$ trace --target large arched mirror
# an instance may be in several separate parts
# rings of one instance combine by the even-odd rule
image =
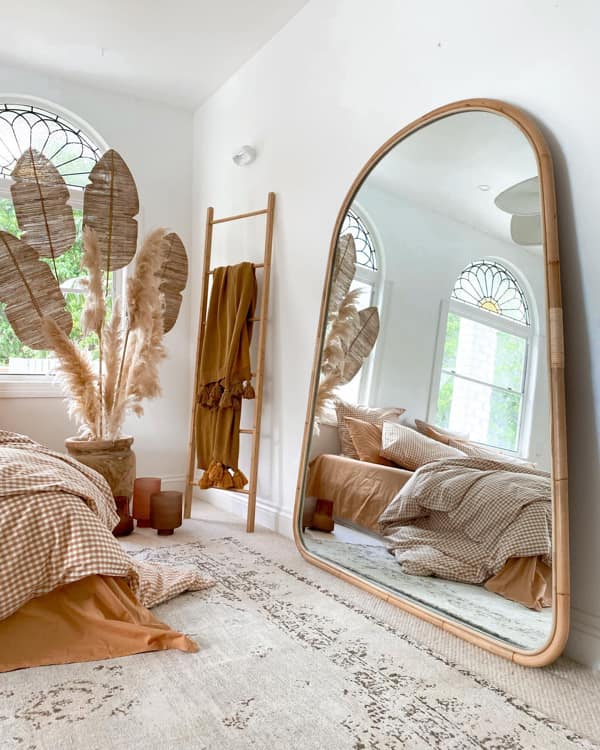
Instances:
[[[536,125],[514,107],[491,100],[469,100],[442,107],[405,128],[381,147],[354,181],[337,218],[329,257],[296,504],[296,538],[302,554],[311,561],[460,636],[524,665],[544,665],[558,656],[567,640],[569,605],[563,340],[554,186],[550,153]]]

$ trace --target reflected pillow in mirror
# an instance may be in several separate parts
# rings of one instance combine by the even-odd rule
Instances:
[[[389,466],[396,466],[393,462],[379,454],[382,448],[382,425],[373,424],[360,420],[347,417],[344,422],[349,432],[352,442],[360,460],[361,461]]]
[[[456,432],[444,429],[419,419],[415,419],[416,429],[422,434],[430,438],[438,441],[447,444],[450,438],[468,440],[470,434],[466,433]]]
[[[344,420],[348,417],[372,424],[383,425],[384,421],[396,421],[406,410],[402,408],[376,408],[359,405],[350,404],[340,399],[336,400],[336,412],[338,424],[338,431],[343,455],[355,459],[359,459],[359,455],[355,449],[348,429]]]
[[[505,454],[492,448],[488,448],[472,442],[467,439],[468,435],[462,435],[459,433],[453,433],[449,431],[430,424],[421,420],[416,419],[415,423],[419,432],[443,444],[460,450],[469,456],[489,459],[523,466],[529,468],[536,468],[536,464],[514,456]]]
[[[536,464],[514,456],[505,454],[492,448],[484,447],[467,440],[449,438],[448,445],[462,451],[467,455],[475,457],[479,457],[511,464],[519,465],[528,468],[536,469]]]
[[[381,455],[403,468],[413,471],[427,463],[444,458],[459,458],[467,456],[464,452],[456,448],[443,444],[424,435],[415,430],[397,423],[385,421],[383,426],[382,435],[382,446]]]

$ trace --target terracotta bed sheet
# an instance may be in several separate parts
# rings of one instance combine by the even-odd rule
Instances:
[[[501,570],[484,584],[485,588],[506,598],[538,611],[543,608],[552,606],[552,569],[538,556],[510,558]]]
[[[412,477],[413,472],[399,468],[380,465],[332,454],[324,454],[319,456],[310,464],[307,485],[307,495],[333,501],[335,518],[348,521],[371,530],[379,535],[378,519],[404,485]]]
[[[27,667],[100,660],[145,652],[172,649],[193,652],[198,650],[197,645],[184,635],[172,630],[165,624],[156,619],[150,611],[141,605],[124,578],[99,575],[92,575],[60,587],[47,594],[30,600],[16,612],[0,622],[0,673]]]

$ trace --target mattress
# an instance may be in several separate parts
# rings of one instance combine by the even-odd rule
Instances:
[[[414,473],[400,468],[379,465],[333,454],[322,454],[313,460],[309,467],[306,495],[321,499],[331,500],[334,504],[333,514],[336,519],[349,522],[379,534],[378,519],[399,491]]]

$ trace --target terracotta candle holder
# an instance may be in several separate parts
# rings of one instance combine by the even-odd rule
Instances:
[[[154,477],[141,477],[136,479],[134,484],[133,507],[133,517],[136,519],[138,527],[150,527],[150,499],[152,494],[160,492],[161,488],[161,479]]]
[[[176,528],[182,525],[182,493],[178,491],[163,491],[161,492],[153,493],[151,497],[150,520],[151,527],[157,530],[158,535],[173,535],[175,527]]]
[[[134,521],[129,512],[129,508],[130,498],[126,496],[114,496],[117,511],[119,515],[119,521],[113,530],[113,535],[117,537],[129,535],[134,531]]]

